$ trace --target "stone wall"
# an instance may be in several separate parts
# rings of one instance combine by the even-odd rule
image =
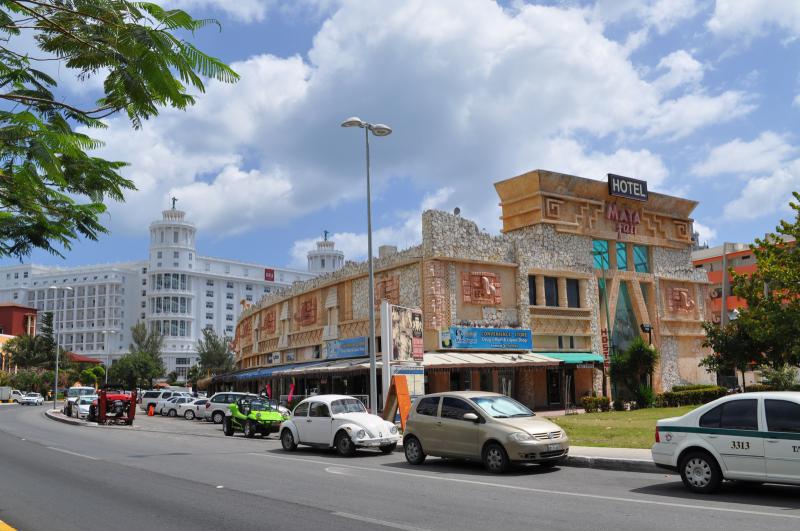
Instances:
[[[484,261],[514,263],[514,251],[513,246],[505,235],[493,236],[480,230],[475,222],[441,211],[429,210],[422,213],[422,244],[423,252],[426,258],[445,257],[470,261]]]
[[[656,276],[674,279],[687,280],[699,282],[707,282],[707,273],[702,269],[698,270],[694,268],[691,258],[691,249],[674,249],[662,247],[651,247],[651,253],[652,271]]]

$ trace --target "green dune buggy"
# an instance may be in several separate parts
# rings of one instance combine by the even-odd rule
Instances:
[[[287,411],[273,401],[259,398],[244,397],[229,406],[229,410],[223,420],[223,433],[227,436],[231,436],[238,431],[242,432],[246,438],[251,438],[256,435],[267,436],[272,433],[278,433],[281,423],[288,418]]]

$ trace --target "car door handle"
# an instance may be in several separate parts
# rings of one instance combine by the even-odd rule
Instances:
[[[306,422],[312,422],[312,420],[310,419],[306,419]]]
[[[774,444],[779,442],[779,440],[771,439],[767,439],[768,444],[769,443],[773,443]]]
[[[442,424],[442,422],[440,421],[438,421],[436,422],[437,426],[441,426]]]
[[[716,435],[708,435],[709,440],[710,439],[715,439],[719,437]]]

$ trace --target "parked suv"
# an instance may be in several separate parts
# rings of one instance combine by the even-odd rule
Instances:
[[[491,473],[500,473],[507,470],[511,462],[537,463],[544,466],[554,466],[566,458],[569,448],[569,441],[564,431],[554,423],[538,417],[524,405],[502,394],[476,391],[464,391],[426,395],[415,400],[407,421],[403,441],[406,459],[410,464],[418,465],[423,463],[427,455],[479,460]]]
[[[140,409],[146,412],[150,404],[156,404],[160,401],[162,401],[172,397],[181,396],[188,396],[189,393],[172,391],[160,391],[153,390],[149,391],[145,391],[141,396]]]
[[[228,409],[229,405],[234,403],[239,399],[245,397],[258,398],[258,395],[248,393],[236,392],[219,392],[212,396],[205,405],[205,412],[204,416],[205,420],[218,424],[222,423]]]

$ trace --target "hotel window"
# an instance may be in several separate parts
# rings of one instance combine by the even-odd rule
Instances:
[[[580,308],[579,280],[575,279],[566,279],[566,286],[568,307],[573,308]]]
[[[249,294],[247,295],[246,296],[246,300],[252,302],[253,298],[253,296]]]
[[[174,251],[173,256],[174,259],[178,259],[179,257],[179,251]]]
[[[213,302],[211,301],[207,301],[206,304],[206,308],[213,308]]]
[[[635,271],[641,273],[650,273],[648,250],[649,251],[648,247],[643,245],[634,245],[633,248]]]
[[[206,292],[206,296],[208,297],[212,297],[214,296],[214,292],[211,290],[207,290]]]
[[[179,241],[179,233],[176,229],[174,232],[173,230],[173,243],[178,243]]]
[[[227,314],[226,317],[226,321],[233,321],[233,315],[231,314]]]
[[[206,319],[212,320],[213,318],[214,320],[214,314],[212,313],[206,313]]]
[[[226,288],[231,289],[233,288],[233,282],[228,281],[226,284]]]
[[[227,310],[232,310],[234,309],[234,305],[232,303],[229,303],[225,305]]]
[[[545,305],[555,307],[559,306],[558,299],[558,293],[557,278],[553,277],[544,277],[545,297]]]
[[[251,284],[246,284],[245,286],[245,290],[248,291],[252,291],[253,288]]]
[[[226,326],[225,330],[227,331],[225,332],[233,332],[233,326],[231,325],[227,326]]]
[[[229,299],[233,299],[233,293],[228,292],[227,294],[226,292],[226,298]]]
[[[214,281],[212,280],[207,280],[206,283],[207,286],[213,287],[214,283]]]
[[[23,272],[23,278],[28,278],[28,272],[26,271],[27,272]],[[750,257],[746,257],[744,258],[748,258]]]
[[[608,241],[602,240],[593,240],[593,247],[594,269],[609,269],[609,256]]]
[[[616,242],[616,255],[617,269],[623,271],[628,270],[627,249],[627,245],[622,242]]]
[[[162,259],[162,251],[158,251],[157,254],[157,259]]]
[[[529,295],[529,305],[536,305],[536,287],[535,276],[531,275],[528,277]]]

